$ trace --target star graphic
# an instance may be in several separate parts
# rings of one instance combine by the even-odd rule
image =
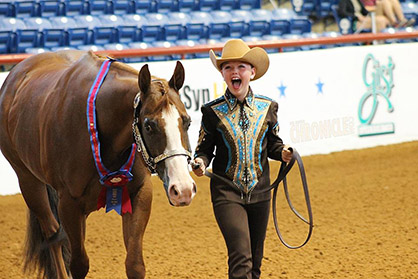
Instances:
[[[324,83],[320,81],[322,80],[318,79],[318,83],[316,83],[316,85],[318,88],[318,94],[323,94],[323,89]]]
[[[284,86],[282,81],[281,84],[279,87],[276,88],[278,88],[280,92],[280,96],[278,97],[283,97],[281,96],[285,97],[286,96],[285,91],[287,87],[288,86]]]

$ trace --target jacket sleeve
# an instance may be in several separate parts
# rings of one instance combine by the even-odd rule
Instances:
[[[199,137],[195,152],[194,158],[198,157],[202,158],[207,166],[209,165],[214,156],[215,142],[216,125],[214,121],[211,111],[209,107],[202,106],[201,109],[202,114],[202,118],[201,125],[199,133]]]
[[[276,102],[272,102],[271,106],[269,110],[269,117],[270,121],[268,122],[267,141],[268,139],[267,146],[267,154],[269,158],[282,161],[282,157],[281,154],[284,147],[283,141],[282,140],[279,136],[278,134],[279,130],[279,125],[277,119],[278,104]]]

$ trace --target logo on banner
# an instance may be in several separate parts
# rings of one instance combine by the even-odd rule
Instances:
[[[363,65],[363,71],[362,73],[364,85],[366,86],[366,91],[361,98],[358,107],[358,116],[360,123],[358,129],[359,137],[394,133],[394,122],[376,122],[375,117],[378,111],[378,105],[381,101],[387,108],[387,112],[390,113],[394,110],[390,97],[393,86],[393,71],[394,65],[390,56],[387,65],[381,65],[379,61],[371,54],[368,54],[365,59]]]

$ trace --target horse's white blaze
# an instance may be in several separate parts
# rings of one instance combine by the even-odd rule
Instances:
[[[194,182],[189,173],[187,158],[186,156],[173,156],[165,160],[166,169],[169,180],[169,187],[174,184],[179,194],[179,199],[183,202],[193,198],[195,194],[193,190],[194,186]],[[181,139],[181,135],[179,129],[179,120],[180,116],[178,111],[174,105],[170,105],[167,110],[163,110],[162,117],[165,122],[165,126],[164,128],[166,136],[167,144],[165,152],[168,152],[174,150],[180,150],[184,149]]]

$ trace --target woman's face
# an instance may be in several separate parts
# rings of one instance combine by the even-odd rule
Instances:
[[[241,101],[245,99],[247,92],[248,94],[250,80],[255,77],[255,68],[251,65],[245,62],[235,61],[229,61],[231,62],[226,62],[222,64],[221,72],[230,92],[239,100]]]

